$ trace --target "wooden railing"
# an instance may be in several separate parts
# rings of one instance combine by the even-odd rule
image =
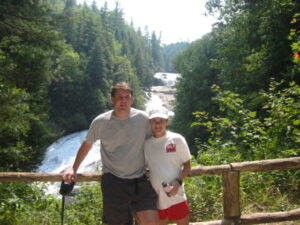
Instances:
[[[227,165],[211,166],[199,166],[193,167],[189,176],[210,175],[222,175],[223,181],[223,206],[224,220],[212,221],[208,222],[190,223],[196,225],[225,225],[248,224],[253,224],[277,222],[287,221],[300,220],[300,208],[285,212],[263,213],[257,213],[246,215],[241,215],[240,202],[240,172],[259,172],[277,170],[282,170],[300,168],[300,157],[296,157],[294,158],[276,159],[236,163],[232,163]],[[0,175],[0,182],[33,182],[37,181],[42,182],[62,182],[62,174],[41,173],[11,172],[2,172]],[[78,174],[77,182],[82,182],[101,181],[101,174]]]

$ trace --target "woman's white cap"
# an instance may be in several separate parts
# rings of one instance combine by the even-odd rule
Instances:
[[[155,109],[150,111],[149,114],[149,119],[158,118],[168,119],[168,110],[164,108],[158,108],[160,109]]]

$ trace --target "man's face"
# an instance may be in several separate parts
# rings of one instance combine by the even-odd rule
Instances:
[[[122,111],[126,111],[130,109],[134,99],[130,92],[125,90],[119,89],[118,89],[115,94],[115,96],[111,98],[111,100],[114,106],[115,110]]]
[[[165,119],[156,117],[156,118],[151,119],[150,122],[151,127],[153,134],[153,136],[158,138],[164,136],[166,132],[166,130],[168,123],[168,119]]]

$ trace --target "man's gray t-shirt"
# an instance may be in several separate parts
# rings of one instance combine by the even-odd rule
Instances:
[[[115,117],[112,110],[105,113],[101,114],[94,119],[89,129],[86,140],[90,145],[99,139],[101,142],[101,157],[103,166],[102,171],[104,173],[111,173],[118,177],[129,179],[140,177],[144,174],[145,162],[143,149],[144,141],[149,134],[150,128],[147,114],[143,111],[131,108],[129,117],[122,119]]]

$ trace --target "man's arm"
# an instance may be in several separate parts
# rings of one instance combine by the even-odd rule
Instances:
[[[68,172],[63,175],[63,180],[67,182],[67,183],[71,183],[72,181],[76,182],[76,178],[77,178],[76,174],[79,167],[81,163],[84,159],[88,153],[90,149],[92,146],[93,145],[86,142],[88,141],[84,141],[81,145],[81,146],[78,151],[76,156],[75,161],[72,167]]]

